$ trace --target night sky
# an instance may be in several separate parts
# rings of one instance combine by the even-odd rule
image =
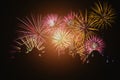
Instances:
[[[101,80],[105,80],[111,79],[115,80],[118,78],[120,79],[118,75],[119,75],[120,52],[119,46],[120,44],[120,16],[120,7],[119,0],[105,0],[105,1],[112,5],[112,6],[115,10],[116,15],[115,16],[115,22],[111,25],[113,26],[105,30],[101,30],[100,33],[101,37],[104,39],[106,46],[104,53],[105,55],[104,57],[98,54],[98,52],[93,52],[94,56],[94,58],[93,59],[90,55],[89,57],[90,63],[82,64],[80,60],[78,55],[77,55],[73,58],[67,54],[59,56],[59,57],[55,55],[50,55],[55,52],[53,51],[47,51],[48,55],[44,55],[43,57],[39,57],[38,54],[40,52],[35,49],[28,55],[24,55],[24,53],[16,54],[14,54],[10,53],[11,47],[13,40],[17,37],[16,32],[16,31],[18,27],[19,20],[16,18],[23,18],[31,14],[40,14],[44,16],[47,14],[55,13],[61,16],[65,16],[68,13],[72,11],[78,12],[80,9],[83,13],[86,9],[90,10],[93,5],[94,7],[94,3],[98,1],[99,0],[58,0],[47,0],[8,0],[4,0],[4,2],[1,2],[1,14],[2,12],[1,19],[1,42],[1,50],[0,54],[1,54],[0,58],[1,64],[0,70],[1,76],[1,80],[84,80],[88,79]],[[106,61],[107,60],[110,62],[106,63]],[[104,1],[104,0],[100,0],[100,1]],[[14,55],[15,57],[11,56]]]

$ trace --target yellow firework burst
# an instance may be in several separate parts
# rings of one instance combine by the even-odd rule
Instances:
[[[93,23],[94,27],[103,28],[107,26],[111,26],[111,23],[115,22],[114,21],[115,16],[114,18],[115,14],[115,13],[112,7],[110,7],[112,6],[107,3],[106,2],[102,4],[99,2],[97,3],[95,3],[95,7],[92,8],[93,11],[91,13],[89,17],[94,21],[94,25]]]
[[[58,49],[58,52],[61,51],[63,51],[67,48],[72,44],[72,36],[69,30],[67,30],[64,28],[58,28],[54,33],[52,37],[52,42],[56,48],[57,51]],[[58,53],[58,54],[59,54],[60,53]]]
[[[38,50],[42,50],[46,47],[43,46],[43,42],[42,41],[38,41],[38,40],[32,37],[28,36],[27,36],[23,38],[19,38],[21,39],[14,41],[16,42],[18,46],[15,46],[21,48],[24,44],[26,48],[26,53],[28,53],[34,49],[32,48],[37,48]]]

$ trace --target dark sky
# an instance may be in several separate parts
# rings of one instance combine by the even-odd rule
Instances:
[[[115,24],[114,22],[112,26],[112,27],[107,30],[105,30],[101,31],[102,36],[106,43],[105,54],[106,55],[110,56],[110,58],[115,60],[115,63],[105,64],[100,62],[101,61],[96,59],[98,62],[94,62],[96,63],[82,65],[79,60],[77,55],[75,59],[69,58],[71,57],[66,57],[66,55],[61,57],[63,60],[63,64],[61,60],[61,59],[54,60],[57,59],[52,57],[50,58],[44,57],[41,59],[35,55],[32,54],[36,52],[34,52],[30,55],[26,57],[26,56],[17,55],[17,59],[13,60],[9,59],[10,55],[9,50],[11,49],[10,46],[12,42],[16,37],[16,31],[18,22],[17,18],[22,18],[32,13],[35,14],[40,14],[45,15],[51,13],[56,13],[62,16],[63,16],[70,12],[70,11],[74,11],[76,12],[80,10],[84,11],[85,9],[89,9],[95,4],[93,3],[98,1],[98,0],[49,0],[8,0],[4,0],[4,2],[1,2],[1,14],[2,12],[1,19],[1,41],[1,49],[4,50],[0,52],[2,61],[3,64],[0,72],[6,77],[2,77],[5,78],[10,78],[7,80],[24,80],[24,79],[28,80],[32,79],[33,80],[50,80],[52,79],[59,80],[59,78],[63,80],[71,80],[86,79],[100,79],[100,80],[113,78],[117,79],[118,75],[116,72],[118,72],[118,67],[120,56],[120,52],[119,48],[120,42],[120,35],[119,37],[120,31],[120,7],[119,0],[106,0],[106,1],[112,5],[115,10],[116,14]],[[100,1],[104,1],[105,0],[100,0]]]

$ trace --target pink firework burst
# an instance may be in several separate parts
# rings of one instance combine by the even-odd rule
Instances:
[[[44,18],[43,23],[43,25],[46,29],[46,31],[48,35],[52,34],[57,28],[64,26],[62,22],[62,19],[56,14],[52,14],[48,15]]]
[[[45,42],[45,39],[46,35],[45,37],[46,32],[45,31],[45,26],[44,28],[41,20],[41,16],[33,16],[31,15],[30,17],[26,17],[25,19],[22,19],[24,20],[18,19],[23,23],[19,26],[23,29],[18,31],[21,33],[22,33],[22,37],[18,37],[21,38],[23,38],[27,36],[31,36],[31,37],[36,39],[40,41],[41,43],[41,41],[44,42]]]
[[[62,19],[56,14],[49,14],[51,15],[47,15],[44,20],[44,26],[49,27],[56,27],[61,25],[62,21]]]
[[[74,21],[76,14],[73,12],[69,13],[68,15],[64,17],[64,22],[69,26],[73,26],[74,25]]]
[[[102,55],[102,52],[105,46],[104,41],[100,38],[96,36],[93,36],[89,37],[85,44],[85,47],[89,55],[92,51],[96,50],[97,51]]]

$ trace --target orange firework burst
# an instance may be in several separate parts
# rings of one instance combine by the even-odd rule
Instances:
[[[93,9],[93,12],[91,12],[90,16],[94,22],[93,26],[94,24],[94,27],[103,28],[107,26],[111,26],[111,22],[112,24],[114,22],[114,18],[115,14],[113,9],[112,9],[111,5],[107,4],[109,3],[105,3],[101,4],[100,2],[96,3],[95,2],[95,7],[91,8]]]
[[[92,25],[95,23],[91,20],[92,19],[88,17],[88,14],[86,9],[84,16],[82,12],[79,13],[78,16],[76,16],[75,24],[76,22],[75,26],[78,27],[79,30],[83,32],[88,33],[88,32],[97,30],[97,29],[92,27]]]

